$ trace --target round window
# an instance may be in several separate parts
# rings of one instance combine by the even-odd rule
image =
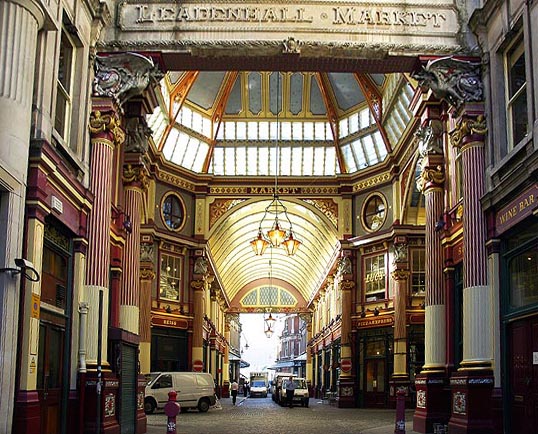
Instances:
[[[179,230],[183,226],[185,219],[185,211],[183,203],[179,197],[176,194],[172,193],[165,196],[165,197],[162,203],[162,218],[167,227],[172,230]]]
[[[386,202],[383,196],[378,194],[374,194],[366,200],[363,210],[362,219],[363,217],[363,223],[366,229],[370,231],[376,231],[380,229],[384,223],[386,218]]]

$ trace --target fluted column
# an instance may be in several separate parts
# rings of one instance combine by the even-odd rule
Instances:
[[[394,370],[393,377],[403,378],[408,380],[407,363],[407,327],[406,319],[407,297],[407,292],[409,273],[408,269],[397,269],[390,274],[395,283],[394,294]]]
[[[315,381],[315,378],[313,378],[313,366],[312,355],[310,350],[307,346],[306,351],[306,363],[305,367],[306,375],[307,382],[311,385],[313,385]],[[306,327],[306,342],[310,342],[312,338],[312,320],[313,322],[312,316],[314,316],[310,313],[302,316],[303,320],[305,321]]]
[[[108,319],[108,298],[110,255],[110,233],[113,161],[113,154],[115,146],[121,144],[125,137],[123,131],[119,126],[120,122],[116,114],[112,112],[104,114],[96,110],[91,116],[90,121],[91,142],[92,146],[90,188],[94,195],[94,202],[88,221],[88,252],[85,295],[85,300],[89,304],[88,323],[88,329],[94,332],[88,336],[87,344],[87,363],[97,364],[98,342],[97,330],[101,329],[102,334],[101,345],[101,357],[102,361],[107,361]],[[102,321],[99,325],[99,304],[100,292],[102,296]]]
[[[463,359],[458,370],[451,376],[452,402],[452,414],[448,425],[449,431],[457,434],[493,432],[492,408],[493,404],[492,396],[494,381],[492,365],[495,350],[494,319],[499,313],[492,308],[496,305],[496,298],[487,280],[488,274],[487,268],[488,262],[486,239],[486,219],[481,207],[480,200],[485,190],[484,136],[487,130],[485,120],[481,114],[481,105],[465,106],[465,114],[458,119],[455,130],[451,134],[452,145],[460,147],[463,170],[463,210],[464,271],[463,276]]]
[[[136,166],[129,164],[124,168],[123,175],[125,200],[124,207],[125,216],[129,216],[131,224],[131,230],[127,231],[124,251],[123,266],[124,264],[123,286],[120,295],[120,327],[135,334],[139,334],[140,302],[140,254],[141,250],[140,243],[141,210],[143,209],[144,199],[144,192],[147,188],[147,170],[141,165]]]
[[[352,292],[355,287],[355,283],[351,263],[350,257],[345,257],[341,259],[339,270],[340,274],[339,290],[341,290],[342,313],[341,316],[341,356],[340,360],[341,374],[338,383],[338,393],[339,397],[338,404],[338,408],[351,408],[355,406],[354,397],[355,396],[354,389],[355,382],[354,367],[356,367],[358,362],[353,360],[352,355],[350,337],[352,326],[351,316]],[[347,362],[346,370],[343,369],[342,364],[343,360]]]
[[[139,325],[140,341],[140,353],[139,357],[140,363],[140,374],[148,374],[151,370],[151,297],[152,283],[155,278],[155,273],[151,267],[143,266],[140,270],[140,321]],[[144,246],[142,246],[142,250],[144,250]]]
[[[462,368],[490,367],[493,358],[492,325],[493,318],[490,307],[493,302],[493,295],[487,281],[486,221],[480,202],[485,190],[484,136],[487,130],[485,120],[482,115],[475,118],[469,117],[460,118],[455,129],[451,134],[452,144],[460,148],[463,168],[463,201],[464,217],[463,221],[464,233],[463,312],[463,360],[461,364]]]
[[[426,257],[430,259],[426,261],[425,278],[426,293],[425,300],[425,364],[422,370],[429,371],[444,371],[446,362],[446,325],[444,281],[443,268],[443,253],[441,241],[442,234],[436,228],[436,224],[443,215],[444,207],[444,184],[445,178],[443,150],[438,144],[431,145],[427,142],[441,142],[442,126],[440,120],[431,120],[429,124],[422,128],[422,160],[421,165],[422,171],[419,186],[425,197],[425,210],[426,214],[425,231],[425,237]]]
[[[15,266],[12,259],[23,256],[22,238],[24,231],[24,201],[26,194],[27,175],[31,125],[32,99],[38,30],[44,25],[44,14],[38,3],[30,0],[5,0],[0,3],[0,113],[0,176],[4,181],[4,194],[1,203],[5,203],[6,215],[0,217],[0,235],[3,239],[4,247],[0,268]],[[18,329],[20,321],[25,321],[25,331],[29,322],[33,322],[31,334],[37,337],[39,321],[35,318],[19,318],[19,301],[22,275],[15,277],[7,273],[0,273],[0,354],[2,354],[2,368],[0,372],[0,388],[2,395],[0,402],[0,432],[12,432],[17,355]],[[37,405],[37,393],[27,391],[27,387],[22,387],[16,400],[23,402],[26,408]],[[21,363],[21,372],[34,374],[28,363]],[[32,353],[36,354],[37,339],[33,344]],[[23,415],[24,424],[34,424]],[[33,364],[37,363],[37,357],[33,356]],[[19,413],[26,411],[21,409],[18,401]],[[27,287],[27,293],[34,292]],[[38,293],[41,285],[37,285]]]
[[[430,110],[429,117],[417,133],[420,158],[421,176],[417,183],[425,198],[425,247],[426,251],[425,284],[426,288],[425,305],[425,363],[420,374],[414,379],[417,393],[417,409],[414,415],[413,426],[414,431],[425,433],[432,432],[434,423],[446,423],[449,416],[450,393],[446,371],[446,298],[444,284],[442,234],[437,228],[437,222],[442,218],[444,211],[444,199],[445,165],[443,153],[444,133],[443,125],[436,112]]]
[[[194,310],[193,328],[192,361],[199,360],[204,361],[203,346],[203,331],[205,310],[204,307],[204,297],[205,285],[204,281],[200,279],[191,281],[191,287],[194,292],[193,298]]]

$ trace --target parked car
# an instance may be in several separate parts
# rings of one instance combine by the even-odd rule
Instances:
[[[190,372],[156,372],[149,375],[150,380],[145,389],[144,409],[147,414],[151,414],[157,409],[162,409],[168,401],[168,393],[172,390],[176,391],[177,395],[176,401],[181,405],[181,411],[192,408],[196,408],[201,412],[207,412],[211,406],[216,404],[215,384],[213,378],[210,373]]]

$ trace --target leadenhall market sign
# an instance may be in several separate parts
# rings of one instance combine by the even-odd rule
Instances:
[[[394,2],[348,2],[308,1],[295,5],[289,3],[261,2],[213,2],[209,3],[185,2],[146,2],[126,1],[119,4],[117,24],[123,32],[175,32],[181,32],[181,39],[199,40],[203,36],[200,32],[212,32],[215,39],[233,38],[238,40],[278,38],[282,35],[299,37],[303,40],[315,40],[372,41],[372,34],[378,42],[392,42],[426,44],[425,38],[431,37],[431,44],[446,44],[454,47],[459,33],[458,10],[452,2],[432,2],[414,1],[402,3]]]

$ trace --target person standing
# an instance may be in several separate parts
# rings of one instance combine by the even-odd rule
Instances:
[[[237,396],[238,394],[239,386],[236,380],[234,380],[231,385],[232,404],[235,405],[236,403]]]
[[[293,407],[293,402],[294,394],[296,386],[293,380],[293,376],[290,376],[285,386],[287,402],[290,409],[291,408]]]

